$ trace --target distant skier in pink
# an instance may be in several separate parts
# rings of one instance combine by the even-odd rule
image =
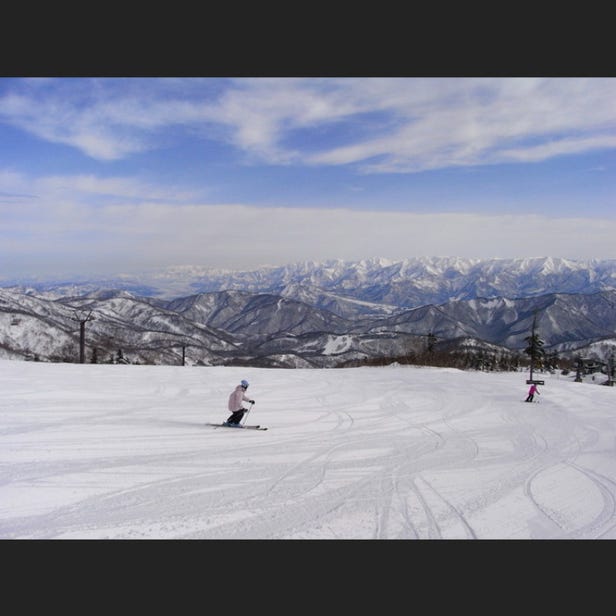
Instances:
[[[534,382],[529,389],[527,398],[526,398],[525,402],[533,402],[533,399],[535,394],[540,395],[540,393],[538,390],[537,386]]]

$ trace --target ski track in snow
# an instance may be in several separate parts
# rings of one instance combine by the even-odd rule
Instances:
[[[150,539],[616,539],[616,416],[613,389],[573,382],[548,374],[538,404],[523,404],[526,375],[519,373],[483,373],[412,367],[362,368],[328,370],[55,365],[0,361],[3,398],[0,404],[0,538]],[[268,432],[218,429],[205,424],[225,420],[227,396],[241,378],[248,378],[256,402],[246,421],[269,426]]]

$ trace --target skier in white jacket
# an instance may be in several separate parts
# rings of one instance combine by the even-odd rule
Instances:
[[[244,408],[241,403],[245,401],[254,404],[254,400],[247,397],[245,393],[249,385],[248,381],[242,380],[241,382],[230,395],[228,403],[228,410],[232,413],[225,423],[228,425],[239,425],[242,418],[248,409]]]

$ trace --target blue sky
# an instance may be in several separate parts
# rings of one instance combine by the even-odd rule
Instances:
[[[414,257],[418,256],[616,258],[616,78],[270,78],[0,78],[0,280],[19,276],[104,275],[186,264],[242,269],[307,260]]]

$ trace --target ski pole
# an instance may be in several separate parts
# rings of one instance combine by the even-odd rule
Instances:
[[[249,408],[242,418],[242,421],[240,423],[246,418],[252,408],[252,407],[254,403],[251,403]]]

